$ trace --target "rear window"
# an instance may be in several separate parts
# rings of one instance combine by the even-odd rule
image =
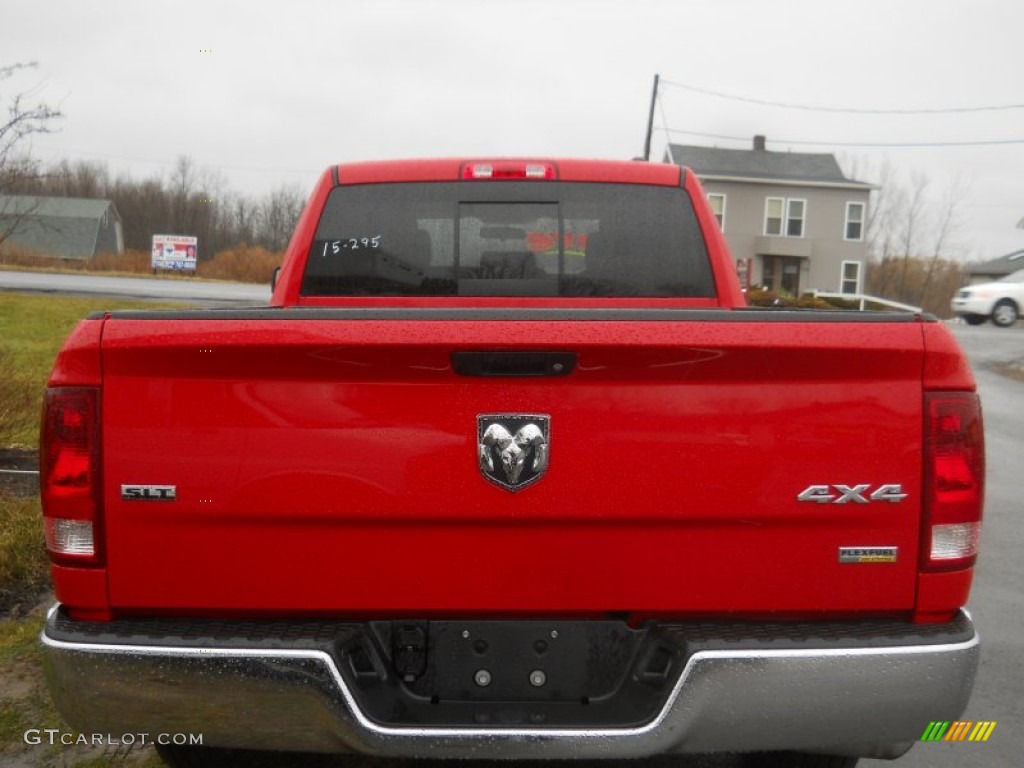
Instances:
[[[553,182],[475,181],[360,185],[335,187],[326,203],[307,262],[301,290],[303,296],[567,296],[590,297],[713,297],[715,293],[708,255],[690,200],[682,188],[618,184]]]

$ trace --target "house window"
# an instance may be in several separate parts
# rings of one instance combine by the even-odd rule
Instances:
[[[781,198],[768,197],[766,201],[765,216],[765,227],[764,231],[765,235],[782,235],[783,213],[785,204],[785,200]]]
[[[724,230],[724,226],[726,203],[726,194],[710,193],[707,196],[711,209],[719,223],[720,229]]]
[[[841,277],[840,292],[844,294],[856,294],[860,293],[860,284],[861,262],[857,261],[843,261],[841,265]]]
[[[764,235],[799,237],[804,237],[804,226],[806,211],[806,199],[791,199],[775,197],[768,197],[766,201]]]
[[[844,239],[850,241],[859,241],[863,240],[863,234],[865,207],[864,203],[856,202],[847,202],[844,232]]]
[[[799,199],[791,199],[787,201],[787,211],[786,232],[787,236],[794,237],[803,237],[804,231],[804,221],[806,205],[806,201]]]

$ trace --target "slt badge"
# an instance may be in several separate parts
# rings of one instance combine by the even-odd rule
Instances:
[[[550,417],[546,415],[518,414],[487,414],[477,416],[478,465],[485,478],[509,491],[515,492],[539,480],[547,469],[550,449]]]

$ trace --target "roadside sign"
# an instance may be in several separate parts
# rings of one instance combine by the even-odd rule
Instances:
[[[152,242],[152,270],[158,270],[195,271],[197,266],[197,256],[198,238],[193,236],[167,235],[153,235]]]

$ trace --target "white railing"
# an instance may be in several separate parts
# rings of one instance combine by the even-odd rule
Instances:
[[[921,307],[914,306],[893,301],[879,297],[862,294],[854,294],[826,292],[814,290],[813,294],[816,298],[831,299],[839,299],[858,302],[860,311],[864,311],[867,303],[882,305],[896,310],[915,313],[920,313],[923,311]]]

